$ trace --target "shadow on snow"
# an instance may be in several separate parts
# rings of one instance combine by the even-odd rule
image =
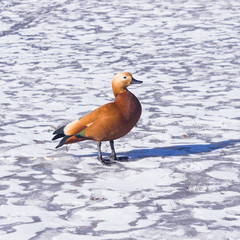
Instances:
[[[237,143],[240,142],[240,140],[226,140],[228,141],[224,141],[207,144],[203,144],[185,145],[178,145],[174,146],[157,148],[145,149],[137,149],[130,151],[125,154],[129,155],[132,158],[156,157],[179,156],[184,155],[205,153],[213,151],[219,149],[221,149],[233,146]]]

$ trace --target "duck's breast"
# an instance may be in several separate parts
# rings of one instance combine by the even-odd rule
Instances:
[[[141,105],[139,101],[134,94],[133,95],[130,91],[126,91],[125,93],[120,94],[116,96],[115,101],[116,104],[119,108],[123,117],[124,121],[121,127],[125,128],[125,131],[128,132],[135,126],[139,119],[141,115],[142,110]]]

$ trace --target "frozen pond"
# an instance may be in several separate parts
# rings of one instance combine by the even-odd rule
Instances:
[[[0,171],[0,240],[47,240],[99,240],[220,239],[238,240],[240,235],[240,39],[240,1],[190,1],[162,1],[146,0],[118,1],[46,0],[4,1],[0,2],[1,15],[0,28],[0,84],[1,88],[0,129],[1,166]],[[96,159],[97,149],[95,142],[84,142],[55,150],[57,143],[51,141],[53,129],[83,115],[101,105],[113,100],[111,81],[114,75],[122,71],[128,71],[145,83],[128,88],[141,100],[143,111],[142,116],[137,126],[126,136],[116,141],[115,146],[117,152],[131,157],[130,161],[107,167],[100,164]],[[104,155],[111,151],[108,143],[103,143]]]

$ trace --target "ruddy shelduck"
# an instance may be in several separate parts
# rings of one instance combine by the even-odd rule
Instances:
[[[98,142],[98,160],[105,165],[109,165],[114,162],[113,160],[119,161],[128,159],[128,157],[117,157],[114,147],[114,140],[122,137],[128,133],[137,123],[141,115],[141,104],[134,94],[133,94],[126,88],[132,84],[139,84],[143,82],[135,79],[134,79],[130,73],[126,72],[120,72],[112,79],[112,88],[115,98],[114,102],[108,103],[98,108],[86,115],[56,130],[53,134],[55,135],[52,140],[62,138],[56,148],[58,148],[65,144],[69,144],[86,140],[94,140]],[[110,141],[111,155],[110,159],[103,159],[101,151],[101,141]]]

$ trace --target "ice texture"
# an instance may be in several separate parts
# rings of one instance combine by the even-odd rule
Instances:
[[[36,1],[4,0],[0,3],[1,14],[0,23],[0,105],[0,181],[0,239],[7,240],[66,240],[152,240],[201,239],[238,240],[240,235],[240,90],[240,2],[236,0],[199,1],[193,0],[166,1],[146,0],[117,1],[49,0]],[[97,148],[95,142],[88,141],[55,150],[58,141],[51,142],[54,129],[80,117],[105,103],[113,101],[111,82],[114,75],[121,71],[131,72],[136,79],[142,80],[144,84],[128,87],[140,100],[143,110],[141,118],[137,125],[129,134],[115,142],[116,154],[129,156],[131,160],[106,167],[97,162]],[[107,142],[102,146],[105,157],[109,154],[110,148]]]

